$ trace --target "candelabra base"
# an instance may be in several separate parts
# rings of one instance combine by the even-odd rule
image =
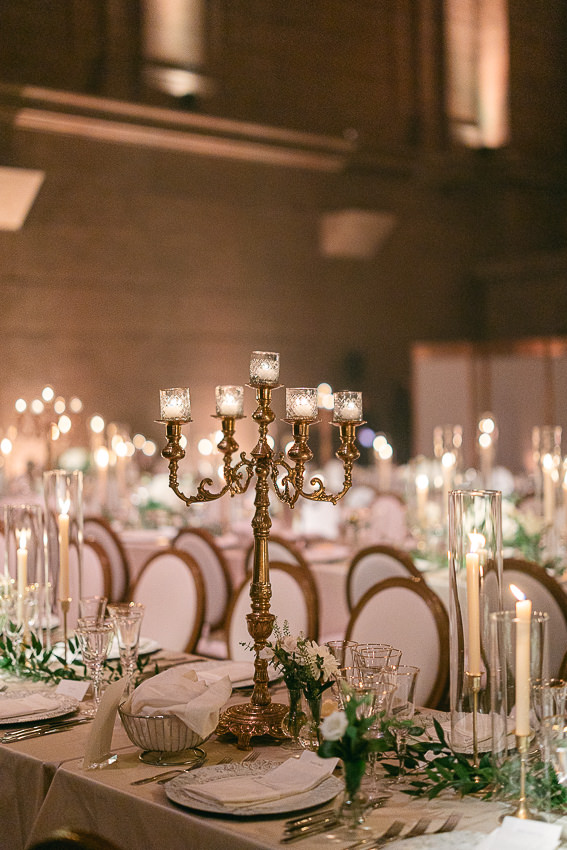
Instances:
[[[229,707],[220,718],[216,731],[218,735],[231,734],[237,737],[237,749],[250,749],[250,738],[257,736],[268,736],[277,740],[287,740],[288,736],[283,730],[281,725],[283,718],[290,708],[284,704],[272,703],[265,705],[256,705],[252,703],[246,703]]]

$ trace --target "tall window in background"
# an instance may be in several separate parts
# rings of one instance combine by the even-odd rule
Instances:
[[[206,37],[205,0],[142,0],[142,50],[144,58],[144,77],[146,85],[173,97],[189,101],[193,98],[205,95],[211,90],[211,81],[205,76],[206,54]]]
[[[508,96],[509,52],[508,25],[508,0],[445,0],[445,37],[447,49],[447,108],[450,126],[453,137],[469,147],[499,148],[505,145],[509,137]]]

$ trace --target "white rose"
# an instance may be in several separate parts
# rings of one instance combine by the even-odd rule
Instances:
[[[325,740],[334,741],[340,740],[344,734],[348,726],[348,721],[344,711],[336,711],[324,718],[320,726],[322,736]]]
[[[260,650],[258,655],[260,659],[264,660],[271,661],[274,655],[273,651],[270,647],[266,646]]]
[[[296,653],[298,648],[297,645],[297,639],[289,635],[287,635],[282,638],[281,642],[281,646],[283,650],[290,654]]]

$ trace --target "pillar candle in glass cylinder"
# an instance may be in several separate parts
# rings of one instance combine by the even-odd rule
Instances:
[[[164,421],[174,421],[179,420],[190,421],[191,417],[190,389],[186,388],[171,388],[169,389],[160,390],[160,418]]]
[[[334,393],[334,411],[333,420],[336,423],[349,422],[360,422],[362,419],[362,392],[341,391]]]
[[[516,693],[515,716],[515,732],[517,736],[525,736],[530,734],[530,670],[531,666],[530,653],[530,631],[532,603],[519,589],[511,584],[511,590],[518,598],[516,605],[516,639],[515,643],[516,663]]]
[[[254,386],[274,386],[278,383],[279,377],[279,354],[275,352],[270,352],[254,351],[251,356],[250,365],[250,383]]]
[[[286,388],[286,419],[293,420],[312,420],[316,419],[318,414],[317,393],[317,388]]]
[[[216,412],[218,416],[227,417],[239,417],[243,416],[244,393],[244,388],[240,386],[226,385],[228,386],[217,386],[215,391],[216,399]]]

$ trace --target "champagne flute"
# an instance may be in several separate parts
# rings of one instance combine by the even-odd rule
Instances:
[[[94,617],[78,618],[76,633],[83,660],[86,666],[92,681],[93,695],[93,704],[90,708],[84,709],[83,713],[89,716],[94,716],[97,712],[101,697],[102,667],[110,649],[115,632],[113,622],[109,620],[99,621]]]
[[[113,603],[108,606],[109,613],[114,623],[122,669],[124,674],[127,678],[126,694],[131,694],[134,688],[134,680],[137,663],[141,627],[145,606],[140,603]]]

